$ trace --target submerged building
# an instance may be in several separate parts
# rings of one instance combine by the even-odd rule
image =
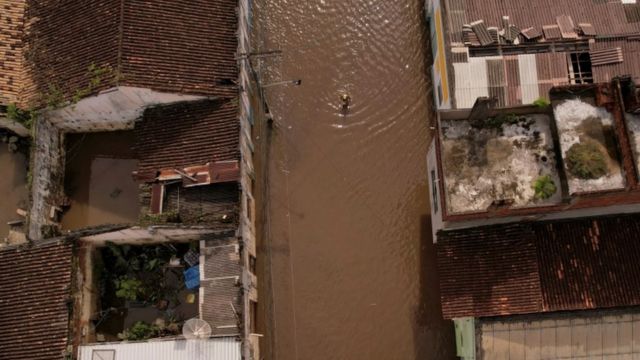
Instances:
[[[174,359],[259,359],[258,336],[255,332],[257,293],[253,174],[248,64],[236,55],[248,53],[249,4],[245,1],[68,1],[48,2],[13,0],[6,3],[0,21],[0,100],[3,131],[30,144],[29,176],[24,180],[30,191],[28,206],[19,210],[19,219],[11,222],[13,236],[0,247],[3,270],[0,279],[0,328],[5,329],[0,344],[3,359],[134,359],[167,357]]]
[[[640,5],[633,1],[590,1],[586,4],[567,1],[477,1],[435,0],[427,2],[433,53],[434,98],[438,111],[427,161],[431,201],[432,227],[437,256],[443,317],[454,320],[459,357],[466,359],[543,359],[631,358],[640,353],[637,325],[640,302],[635,283],[640,274],[635,255],[640,239],[637,229],[640,211],[638,87],[640,76]]]

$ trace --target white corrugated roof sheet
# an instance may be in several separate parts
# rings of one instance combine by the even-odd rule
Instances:
[[[79,347],[79,360],[107,360],[111,359],[124,360],[241,360],[241,342],[234,337],[222,337],[220,338],[212,338],[204,340],[179,340],[165,341],[131,342],[85,345]]]

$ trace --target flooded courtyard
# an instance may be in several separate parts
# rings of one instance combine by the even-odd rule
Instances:
[[[117,131],[106,133],[80,134],[68,135],[66,146],[66,159],[65,192],[70,201],[69,207],[62,218],[62,228],[70,230],[91,226],[107,224],[134,223],[138,220],[139,212],[138,185],[134,179],[132,174],[137,168],[138,161],[134,158],[132,147],[133,141],[133,132]]]
[[[274,121],[271,129],[259,118],[254,136],[259,178],[261,172],[268,172],[268,180],[258,192],[257,203],[267,199],[259,213],[263,219],[260,229],[258,268],[260,303],[257,332],[262,334],[261,355],[267,359],[451,359],[455,350],[452,324],[441,319],[434,250],[431,236],[426,164],[427,146],[432,135],[430,127],[432,94],[426,58],[430,52],[422,2],[413,0],[371,1],[324,0],[299,2],[258,0],[255,5],[254,50],[260,52],[282,51],[280,55],[255,58],[253,63],[263,86],[290,80],[302,80],[301,86],[287,85],[265,87],[266,100]],[[348,94],[351,99],[349,109],[342,109],[341,94]]]
[[[5,238],[9,235],[10,226],[6,223],[14,221],[25,219],[17,214],[16,209],[27,209],[28,198],[27,183],[27,156],[22,152],[10,152],[7,144],[0,141],[0,162],[1,174],[4,174],[0,178],[0,191],[3,195],[3,201],[0,202],[0,240]]]

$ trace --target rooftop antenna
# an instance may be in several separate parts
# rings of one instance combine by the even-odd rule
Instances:
[[[211,326],[205,321],[201,319],[197,318],[193,318],[186,321],[182,329],[183,336],[187,339],[193,340],[198,339],[206,339],[210,337],[212,332]]]
[[[289,85],[300,86],[302,82],[302,80],[301,79],[297,79],[295,80],[289,80],[281,81],[267,84],[260,86],[263,88],[267,88],[276,86]]]

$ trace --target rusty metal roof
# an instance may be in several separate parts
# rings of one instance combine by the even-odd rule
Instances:
[[[527,40],[532,40],[538,38],[542,36],[542,32],[537,28],[533,27],[529,27],[521,31],[525,38],[529,39]]]
[[[462,25],[478,20],[483,20],[487,27],[496,26],[504,29],[503,17],[508,15],[510,24],[522,28],[534,27],[539,28],[550,25],[557,25],[559,19],[562,24],[566,24],[565,36],[573,37],[572,26],[576,24],[589,23],[598,35],[624,35],[640,33],[640,15],[639,5],[625,5],[618,1],[588,1],[588,4],[576,4],[576,0],[511,0],[507,1],[499,0],[445,0],[445,8],[447,13],[449,28],[449,41],[453,43],[462,43]]]
[[[592,24],[586,23],[581,23],[578,25],[580,30],[584,36],[596,36],[597,34]]]
[[[21,360],[25,359],[42,360],[57,360],[62,358],[67,345],[69,318],[69,309],[66,304],[71,295],[72,259],[72,245],[65,243],[51,243],[43,245],[4,249],[0,250],[0,357],[4,360]]]
[[[610,47],[605,49],[595,50],[591,50],[590,53],[591,62],[592,66],[597,66],[602,65],[613,64],[618,63],[623,61],[623,55],[621,47]]]
[[[560,39],[562,36],[559,25],[543,25],[543,30],[545,39],[550,40]]]
[[[562,33],[562,38],[567,39],[575,39],[579,37],[575,30],[575,26],[573,20],[571,16],[565,15],[560,16],[556,17],[556,21],[560,29],[561,35]]]
[[[498,106],[505,107],[531,103],[541,97],[547,97],[549,91],[553,86],[569,84],[569,76],[566,53],[545,53],[514,55],[495,57],[467,57],[464,62],[458,61],[453,62],[453,71],[455,91],[455,107],[460,108],[471,108],[477,97],[484,96],[496,97]],[[456,55],[453,59],[461,58]]]
[[[473,31],[475,33],[479,40],[481,45],[487,45],[493,43],[494,41],[486,26],[482,20],[478,20],[478,21],[473,22],[470,24]]]
[[[477,317],[631,306],[640,304],[640,214],[578,219],[560,221],[506,224],[442,232],[438,233],[437,256],[444,318],[467,317]]]
[[[229,160],[203,164],[205,165],[192,166],[179,169],[164,169],[160,170],[157,180],[162,181],[170,181],[181,180],[183,186],[187,187],[196,186],[208,185],[216,183],[235,182],[240,179],[240,168],[238,160]]]
[[[592,68],[594,78],[594,82],[608,82],[612,77],[620,75],[631,75],[636,81],[640,80],[640,41],[619,39],[597,39],[590,44],[590,52],[603,50],[607,50],[620,48],[622,53],[622,61],[613,62],[599,65]]]

